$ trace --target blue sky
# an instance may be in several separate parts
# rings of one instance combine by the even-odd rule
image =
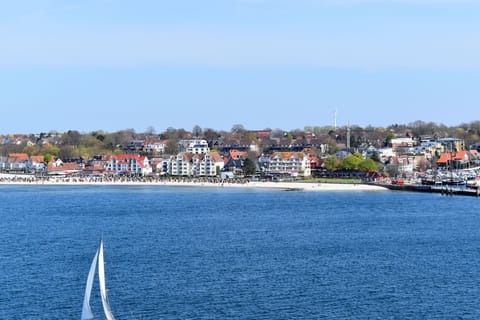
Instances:
[[[333,114],[336,109],[338,125],[387,126],[394,123],[407,124],[416,120],[431,121],[451,126],[480,119],[480,58],[480,2],[472,0],[204,0],[146,1],[88,0],[20,0],[3,2],[0,17],[0,133],[10,133],[76,130],[87,132],[100,129],[111,131],[132,128],[141,132],[152,126],[158,133],[169,127],[191,129],[195,126],[229,131],[233,125],[241,124],[248,129],[280,128],[285,130],[333,124]]]

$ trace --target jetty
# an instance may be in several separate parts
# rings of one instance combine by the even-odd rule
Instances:
[[[469,196],[480,197],[480,189],[478,188],[474,189],[470,188],[457,188],[449,186],[435,186],[415,184],[400,184],[378,183],[366,183],[374,185],[381,186],[390,190],[397,191],[423,192],[433,193],[437,193],[448,196],[458,195],[465,196]]]

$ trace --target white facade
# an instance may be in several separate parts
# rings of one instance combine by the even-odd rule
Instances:
[[[169,165],[168,173],[173,176],[190,176],[191,174],[191,164],[189,159],[190,158],[185,155],[185,153],[180,153],[175,156],[172,156]]]
[[[118,173],[124,173],[139,174],[144,175],[152,173],[152,169],[148,161],[147,157],[135,155],[127,154],[122,154],[124,155],[113,156],[107,164],[106,166],[106,170],[111,172]]]
[[[0,168],[5,170],[24,171],[26,168],[26,164],[27,162],[14,157],[5,157],[0,160]]]
[[[205,154],[209,152],[210,152],[207,141],[205,140],[196,139],[194,140],[183,140],[179,141],[178,146],[179,152],[183,152],[197,154]]]
[[[155,153],[157,154],[164,153],[166,145],[163,141],[150,140],[152,141],[147,140],[145,143],[144,147],[144,151],[147,153]]]
[[[270,156],[267,170],[269,173],[288,174],[292,176],[311,176],[311,171],[310,164],[308,156],[300,152],[276,152]]]
[[[391,139],[390,144],[391,142],[391,147],[395,150],[399,148],[406,148],[413,147],[416,145],[416,141],[412,138],[408,137],[404,137],[400,138],[395,138]]]
[[[168,173],[173,176],[217,176],[217,167],[220,171],[223,167],[224,163],[217,153],[198,154],[182,152],[175,156],[172,156],[169,164],[169,168]]]
[[[44,170],[46,167],[44,161],[41,161],[43,157],[38,157],[30,157],[28,161],[27,162],[27,169],[37,171]]]

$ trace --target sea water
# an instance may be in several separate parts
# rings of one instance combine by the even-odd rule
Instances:
[[[117,319],[480,319],[480,198],[404,192],[311,192],[250,189],[147,186],[5,186],[0,186],[0,319],[80,319],[88,269],[102,237],[104,241],[106,281],[111,308]],[[95,281],[90,304],[97,319],[103,319],[98,282]]]

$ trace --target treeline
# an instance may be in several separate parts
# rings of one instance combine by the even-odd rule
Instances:
[[[62,133],[53,132],[27,135],[23,135],[22,143],[5,143],[0,146],[0,155],[6,156],[10,153],[22,152],[31,155],[52,155],[63,159],[68,158],[91,157],[95,155],[118,154],[122,152],[122,147],[136,140],[157,139],[167,141],[165,154],[176,154],[178,140],[195,138],[207,140],[213,146],[220,141],[248,141],[257,143],[260,148],[260,153],[268,153],[272,142],[281,140],[293,143],[299,143],[313,136],[319,142],[329,146],[328,152],[332,154],[344,148],[347,140],[347,127],[340,127],[335,129],[330,126],[306,126],[303,130],[299,129],[288,131],[267,128],[261,131],[270,133],[259,137],[259,130],[254,131],[248,130],[239,124],[233,126],[230,131],[220,131],[210,128],[202,128],[198,125],[193,127],[191,131],[183,129],[169,128],[163,132],[157,133],[152,126],[144,132],[139,133],[132,129],[121,130],[114,132],[107,132],[100,130],[87,133],[72,130]],[[441,138],[450,137],[464,139],[467,146],[480,143],[480,120],[451,127],[431,122],[416,121],[407,125],[394,124],[384,128],[369,126],[365,127],[355,126],[350,126],[350,147],[355,148],[365,147],[371,145],[377,148],[387,146],[390,140],[395,137],[401,136]],[[4,136],[4,141],[8,141],[13,136]]]

